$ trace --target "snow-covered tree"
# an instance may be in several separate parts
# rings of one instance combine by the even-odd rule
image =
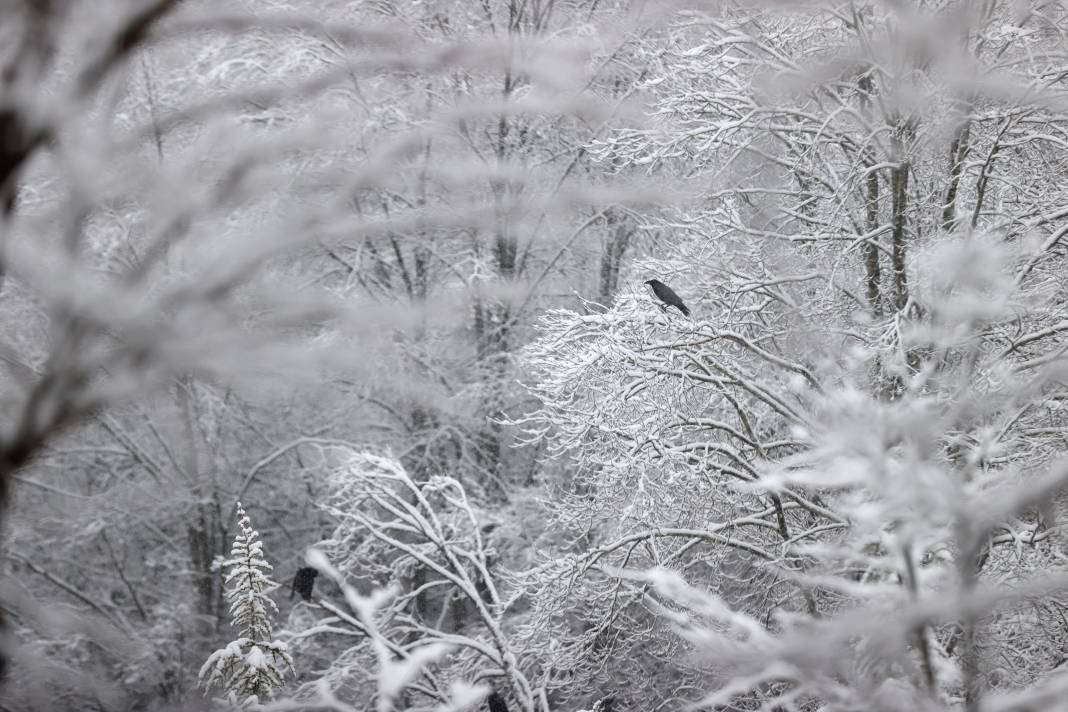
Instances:
[[[544,315],[543,336],[527,351],[527,380],[543,408],[516,420],[531,440],[561,458],[549,511],[560,532],[554,557],[524,575],[532,601],[522,633],[556,643],[556,662],[592,690],[629,675],[651,681],[627,702],[642,709],[693,698],[743,709],[916,709],[961,704],[972,710],[1000,689],[1033,686],[1062,660],[1063,601],[1037,573],[1061,570],[1061,545],[1048,527],[1063,504],[1061,469],[1052,465],[1063,445],[1064,213],[1063,155],[1063,51],[1044,44],[1065,27],[1062,6],[1029,13],[1015,3],[734,3],[692,15],[648,46],[657,67],[646,90],[655,126],[622,129],[591,148],[602,162],[702,184],[691,204],[650,211],[642,219],[670,235],[634,272],[667,277],[694,312],[693,321],[663,316],[640,292],[624,293],[607,310],[557,309]],[[685,635],[674,639],[656,620],[672,620]],[[681,593],[680,575],[703,593]],[[696,649],[710,665],[689,664]]]
[[[260,601],[245,600],[240,639],[215,655],[204,676],[239,703],[264,699],[288,665],[270,647],[275,635],[294,650],[302,686],[279,709],[458,709],[490,694],[513,711],[675,709],[698,700],[743,710],[1039,709],[1068,657],[1062,519],[1068,508],[1059,461],[1067,436],[1068,9],[1050,0],[752,0],[691,4],[590,0],[108,0],[102,3],[10,0],[0,14],[0,513],[3,553],[0,709],[149,709],[187,698],[240,582],[211,569],[233,541],[232,502],[253,499],[272,525],[263,546],[284,562],[326,537],[315,565],[329,582],[321,606],[296,605],[285,632],[271,634],[268,567]],[[671,285],[694,311],[691,319],[658,310],[640,284],[653,276]]]
[[[269,576],[272,567],[264,558],[258,532],[252,528],[251,521],[239,503],[237,509],[239,532],[235,538],[229,559],[219,564],[227,568],[226,582],[232,625],[240,630],[240,636],[211,655],[200,670],[200,685],[206,689],[216,687],[225,691],[230,702],[246,707],[268,700],[284,683],[285,669],[293,669],[293,662],[285,643],[273,639],[272,615],[277,613],[277,606],[268,594],[279,587]]]
[[[377,696],[380,709],[391,708],[406,687],[409,701],[447,704],[450,694],[448,681],[489,682],[521,712],[548,712],[544,680],[532,679],[532,659],[524,659],[509,635],[507,615],[511,601],[506,572],[501,570],[489,535],[496,523],[480,520],[480,512],[458,480],[440,475],[419,483],[393,458],[336,446],[331,459],[338,464],[329,470],[328,480],[335,493],[323,507],[338,523],[330,539],[322,544],[321,562],[328,554],[334,565],[316,564],[330,575],[393,593],[377,596],[374,616],[362,610],[354,589],[345,596],[351,612],[332,602],[322,602],[328,616],[296,634],[295,641],[315,637],[316,644],[340,634],[347,645],[325,675],[337,686],[355,690],[357,697]],[[375,655],[381,659],[378,677],[351,661]],[[405,668],[402,685],[388,677]]]
[[[817,703],[829,710],[1059,709],[1047,705],[1064,691],[1065,583],[1068,579],[1062,521],[1068,472],[1059,448],[1044,446],[1030,418],[1056,423],[1062,367],[1029,374],[984,335],[1000,320],[1036,306],[1015,288],[1013,275],[1027,263],[1000,239],[975,236],[968,240],[947,240],[914,275],[931,320],[904,333],[905,346],[923,354],[919,369],[896,399],[885,399],[867,392],[864,366],[873,353],[856,352],[854,367],[806,397],[810,424],[796,435],[805,445],[794,454],[758,465],[759,479],[733,488],[750,495],[808,496],[849,517],[838,523],[825,520],[783,545],[777,566],[792,557],[806,563],[791,579],[812,591],[816,610],[752,609],[705,585],[687,585],[669,561],[650,573],[617,570],[612,574],[646,592],[646,602],[674,625],[707,665],[709,691],[701,706],[804,710]]]
[[[435,668],[444,664],[456,649],[466,644],[460,636],[449,640],[431,640],[418,635],[420,629],[407,627],[405,615],[399,625],[393,620],[399,609],[395,604],[397,598],[408,599],[395,588],[376,589],[366,596],[360,594],[347,575],[335,567],[322,551],[312,548],[305,553],[306,562],[333,581],[341,592],[344,604],[323,601],[323,606],[334,615],[303,631],[297,637],[314,638],[317,645],[329,634],[360,638],[360,643],[339,655],[333,668],[314,681],[301,687],[290,700],[280,701],[281,709],[299,708],[340,710],[372,709],[367,701],[373,699],[375,712],[392,712],[397,709],[432,709],[410,705],[412,700],[429,697],[435,701],[434,712],[463,712],[471,709],[492,690],[487,684],[476,684],[454,677],[448,684],[436,675]],[[377,669],[369,686],[352,685],[353,679],[371,677],[366,658],[374,658]],[[345,698],[355,696],[360,706],[350,705]],[[406,642],[401,643],[391,637],[399,634]],[[339,677],[348,678],[348,684],[340,683]],[[346,688],[340,696],[337,689],[341,687]]]
[[[107,648],[123,658],[92,674],[138,706],[183,698],[199,664],[214,647],[214,627],[226,614],[220,579],[209,566],[229,549],[229,506],[253,487],[259,505],[300,549],[324,533],[314,516],[320,485],[285,476],[306,453],[311,435],[390,443],[414,472],[449,466],[478,498],[481,488],[507,495],[512,472],[498,465],[508,435],[483,416],[500,410],[510,378],[506,356],[521,343],[546,292],[560,293],[577,266],[570,257],[604,194],[582,194],[582,146],[590,125],[582,53],[560,52],[559,43],[588,45],[590,11],[612,13],[610,3],[443,2],[116,0],[98,4],[16,0],[0,4],[0,308],[6,328],[0,350],[0,514],[5,542],[4,568],[28,589],[23,600],[76,606],[83,620],[101,620],[150,651]],[[35,615],[5,608],[0,614],[29,645],[13,664],[28,665],[37,650],[57,669],[82,668],[99,652],[92,636],[54,635],[31,629]],[[9,677],[8,691],[36,677],[19,670]]]

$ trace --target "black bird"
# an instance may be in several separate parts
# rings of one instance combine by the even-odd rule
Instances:
[[[651,287],[653,292],[658,299],[666,305],[675,307],[686,316],[690,316],[690,311],[684,304],[679,296],[669,287],[658,280],[652,279],[645,282]]]
[[[487,699],[487,705],[490,712],[510,712],[505,701],[497,691],[493,691]]]
[[[315,568],[309,567],[302,567],[297,569],[291,587],[290,599],[292,599],[295,593],[298,593],[304,601],[310,601],[313,593],[315,580],[319,572]]]

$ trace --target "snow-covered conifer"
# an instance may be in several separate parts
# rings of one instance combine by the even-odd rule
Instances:
[[[208,689],[214,687],[224,690],[229,702],[244,707],[255,705],[271,697],[283,685],[284,669],[294,667],[285,643],[274,640],[271,619],[278,609],[268,594],[279,586],[268,575],[272,568],[263,557],[262,542],[239,502],[237,508],[239,531],[231,550],[231,557],[220,564],[228,569],[226,581],[232,625],[240,630],[240,636],[212,654],[201,668],[199,676],[201,688]]]

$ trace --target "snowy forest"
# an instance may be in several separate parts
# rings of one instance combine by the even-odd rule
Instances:
[[[1068,2],[1040,0],[0,0],[0,711],[651,712],[1041,712],[1068,709],[1068,460]]]

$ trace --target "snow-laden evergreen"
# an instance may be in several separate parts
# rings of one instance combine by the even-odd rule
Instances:
[[[277,606],[268,594],[279,587],[268,575],[273,567],[264,559],[262,543],[240,503],[236,506],[240,530],[232,545],[231,558],[219,564],[228,569],[225,581],[227,588],[226,596],[230,603],[231,624],[240,630],[240,636],[212,654],[203,665],[199,674],[200,686],[206,690],[214,687],[223,691],[228,702],[247,708],[270,698],[284,683],[284,670],[294,666],[285,644],[274,639],[271,618],[277,611]]]

